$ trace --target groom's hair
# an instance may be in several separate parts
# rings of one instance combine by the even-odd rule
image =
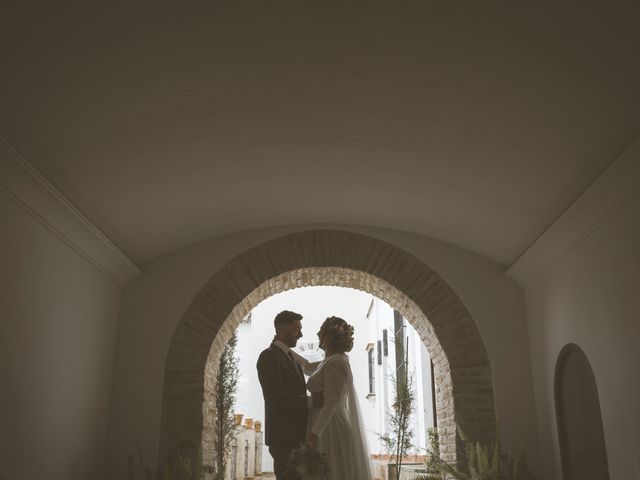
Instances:
[[[288,324],[290,324],[303,318],[300,314],[290,311],[286,310],[277,314],[274,320],[274,326],[276,330],[281,326]]]

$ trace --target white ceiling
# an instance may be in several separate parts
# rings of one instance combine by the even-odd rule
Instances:
[[[514,261],[640,133],[640,2],[605,10],[552,3],[521,6],[510,2],[424,2],[367,4],[275,1],[201,5],[116,7],[111,4],[70,9],[54,1],[39,9],[4,8],[1,28],[0,133],[136,262],[142,262],[206,238],[247,229],[286,224],[339,223],[388,227],[427,235],[470,249],[507,265]]]

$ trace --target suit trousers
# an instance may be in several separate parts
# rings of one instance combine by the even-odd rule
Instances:
[[[269,446],[269,451],[274,461],[274,472],[277,480],[300,480],[301,478],[299,474],[294,470],[290,470],[287,465],[291,451],[299,447],[301,442],[272,442]]]

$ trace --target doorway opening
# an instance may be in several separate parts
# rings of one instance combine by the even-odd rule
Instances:
[[[481,441],[494,442],[496,432],[495,409],[490,365],[484,344],[467,308],[451,287],[424,262],[403,250],[375,238],[339,230],[310,230],[273,239],[244,252],[215,273],[191,302],[174,333],[166,362],[160,431],[159,458],[163,458],[173,445],[185,439],[202,446],[206,462],[212,459],[211,430],[213,426],[207,413],[214,405],[214,382],[217,366],[225,346],[244,318],[263,300],[281,292],[306,286],[333,286],[350,288],[368,293],[386,302],[413,326],[430,354],[436,386],[435,414],[443,459],[454,462],[464,446],[456,438],[457,425]]]

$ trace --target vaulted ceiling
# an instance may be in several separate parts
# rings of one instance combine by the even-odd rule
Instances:
[[[509,265],[640,135],[640,3],[588,6],[584,3],[530,2],[525,5],[509,2],[276,2],[122,5],[68,7],[54,1],[37,8],[29,1],[2,9],[2,74],[0,78],[0,134],[135,261],[142,262],[206,238],[259,227],[292,224],[333,223],[380,226],[423,234],[463,247]]]

